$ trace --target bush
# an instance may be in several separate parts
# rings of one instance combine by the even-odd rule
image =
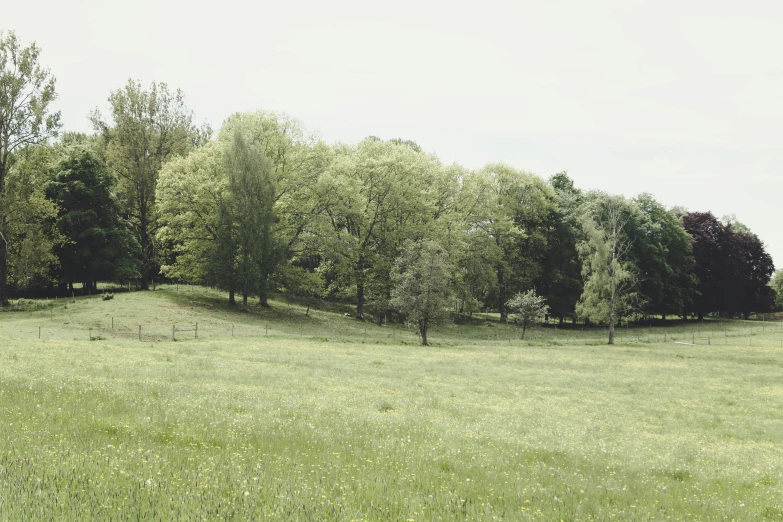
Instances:
[[[104,293],[102,297],[103,300],[105,301],[110,300],[114,298],[114,294],[112,293]]]

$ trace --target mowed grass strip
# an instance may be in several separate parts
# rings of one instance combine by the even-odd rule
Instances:
[[[531,346],[494,342],[481,343],[466,325],[464,346],[457,335],[430,349],[376,336],[370,342],[329,340],[329,322],[344,321],[336,312],[307,319],[281,309],[263,319],[238,315],[235,320],[258,335],[140,343],[131,339],[4,339],[0,345],[0,520],[144,519],[415,520],[778,520],[783,518],[783,351],[778,346],[780,334],[757,335],[752,346],[683,346],[670,343],[606,346]],[[149,293],[132,295],[135,305],[167,318],[191,313],[221,321],[234,318],[228,312]],[[308,337],[264,335],[267,321],[278,331],[294,332],[304,324]],[[30,321],[22,314],[2,314],[0,328],[13,329],[15,321]],[[123,295],[99,305],[109,314],[121,309]],[[364,329],[350,320],[344,328]]]

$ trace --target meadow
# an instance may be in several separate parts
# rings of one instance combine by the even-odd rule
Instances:
[[[275,300],[271,309],[242,314],[225,307],[222,295],[207,289],[169,286],[154,292],[120,293],[105,302],[100,296],[21,304],[26,311],[0,313],[0,520],[469,520],[783,520],[783,330],[778,322],[722,321],[621,330],[616,346],[605,345],[604,329],[538,328],[527,341],[518,340],[519,331],[488,316],[434,329],[426,349],[404,325],[381,326],[344,317],[341,306],[324,304],[305,317],[303,305]]]

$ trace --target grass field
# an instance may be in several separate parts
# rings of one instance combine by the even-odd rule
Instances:
[[[162,520],[175,519],[388,520],[783,520],[783,334],[778,323],[735,321],[621,331],[618,345],[608,347],[602,329],[537,329],[531,341],[518,341],[516,330],[491,320],[442,327],[432,332],[433,347],[419,347],[415,336],[401,325],[379,326],[343,317],[339,306],[305,315],[302,307],[274,301],[272,310],[243,315],[226,309],[219,294],[206,290],[169,287],[156,292],[118,294],[109,302],[96,297],[43,303],[33,312],[0,313],[0,520]],[[172,325],[183,330],[171,341]],[[190,328],[199,322],[199,338]]]

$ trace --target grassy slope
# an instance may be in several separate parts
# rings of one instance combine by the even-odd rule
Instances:
[[[59,302],[53,311],[0,315],[0,519],[269,518],[303,520],[421,519],[720,520],[783,519],[783,387],[783,333],[770,327],[750,338],[747,324],[724,324],[733,334],[723,345],[693,346],[648,342],[613,346],[597,345],[600,333],[540,332],[533,345],[510,340],[517,333],[500,325],[443,328],[433,336],[437,346],[422,349],[402,327],[376,327],[324,311],[305,318],[300,308],[276,303],[275,310],[242,316],[228,311],[211,293],[165,291],[119,295],[112,301]],[[140,343],[133,338],[138,323],[144,323],[152,338],[170,336],[170,325],[200,321],[200,339]],[[683,339],[718,327],[669,330]],[[87,341],[89,327],[106,340]],[[654,330],[646,339],[661,338],[663,330]]]

